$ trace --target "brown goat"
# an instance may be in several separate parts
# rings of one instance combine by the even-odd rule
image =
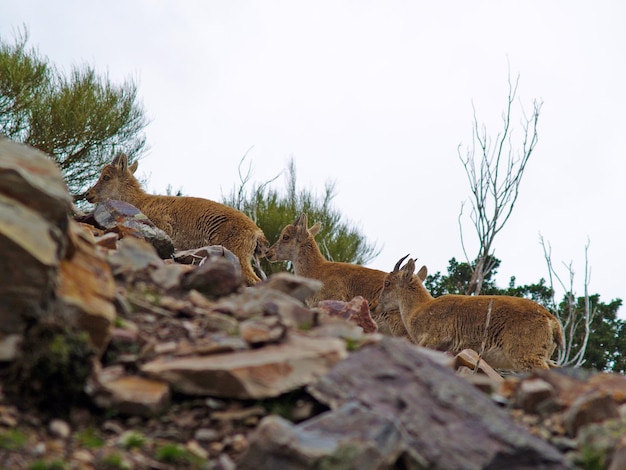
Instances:
[[[529,371],[536,368],[547,369],[550,365],[550,359],[556,347],[563,348],[562,329],[557,319],[545,308],[531,300],[509,296],[488,295],[483,296],[445,295],[435,298],[426,290],[420,278],[414,275],[415,262],[410,258],[402,269],[399,269],[406,256],[397,263],[392,272],[387,274],[379,300],[380,308],[387,310],[399,309],[406,328],[414,342],[421,346],[456,353],[468,348],[480,351],[487,325],[487,336],[483,357],[485,361],[495,368],[517,371]],[[492,301],[490,320],[488,326],[486,317]]]
[[[108,199],[114,199],[124,201],[136,207],[156,225],[170,236],[176,249],[181,250],[197,248],[208,245],[221,245],[233,252],[239,258],[243,277],[249,286],[261,281],[251,266],[252,260],[264,256],[268,246],[268,242],[263,232],[248,216],[237,210],[223,204],[206,199],[192,197],[151,195],[143,191],[139,182],[134,176],[138,163],[134,162],[129,168],[127,156],[119,153],[112,162],[104,167],[97,183],[85,193],[85,198],[91,203],[99,202]]]
[[[385,272],[350,263],[329,261],[324,258],[314,238],[322,226],[319,222],[308,228],[307,214],[301,214],[294,223],[287,225],[282,231],[277,242],[268,249],[266,257],[270,262],[291,261],[296,275],[319,280],[324,284],[320,290],[307,299],[308,306],[315,307],[320,300],[336,300],[349,301],[358,295],[369,301],[373,316],[379,327],[379,332],[391,335],[409,337],[398,312],[384,312],[380,310],[373,310],[376,305],[376,301],[382,289]]]

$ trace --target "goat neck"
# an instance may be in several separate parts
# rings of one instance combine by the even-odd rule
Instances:
[[[310,237],[301,243],[296,255],[292,261],[295,274],[300,276],[309,277],[319,272],[321,266],[328,262],[322,254],[316,242],[312,237]]]

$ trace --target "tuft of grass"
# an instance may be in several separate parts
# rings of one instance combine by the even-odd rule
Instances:
[[[347,337],[345,339],[346,344],[346,348],[349,352],[353,352],[359,349],[360,345],[360,343],[354,339]]]
[[[584,470],[602,470],[606,468],[605,461],[605,457],[604,452],[594,447],[590,446],[584,446],[580,451],[575,460],[576,465],[580,468]]]
[[[112,453],[107,455],[100,460],[101,466],[107,470],[132,470],[133,466],[123,458],[123,456],[118,453]]]
[[[146,441],[146,437],[139,433],[134,431],[130,431],[123,434],[120,438],[120,444],[126,449],[132,449],[136,448],[139,449],[145,445]]]
[[[104,439],[100,436],[96,430],[92,428],[88,428],[76,434],[76,438],[80,446],[90,449],[95,449],[103,447],[105,443]]]
[[[155,457],[158,461],[169,464],[185,464],[189,465],[193,468],[197,468],[202,464],[202,459],[191,452],[179,444],[169,443],[158,447],[155,452]]]
[[[61,460],[46,461],[42,460],[38,460],[33,462],[28,466],[28,470],[65,470],[66,468],[65,464]]]
[[[0,432],[0,449],[3,449],[7,451],[13,451],[22,450],[26,446],[27,438],[26,434],[20,430],[14,429],[10,429],[6,431]]]

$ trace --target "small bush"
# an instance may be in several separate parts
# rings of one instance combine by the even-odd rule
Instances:
[[[18,430],[11,429],[6,431],[0,432],[0,449],[8,451],[15,451],[23,449],[26,445],[27,437],[23,432]]]
[[[91,449],[95,449],[103,447],[105,443],[104,439],[100,436],[96,430],[92,428],[89,428],[76,434],[76,438],[79,445],[86,448]]]

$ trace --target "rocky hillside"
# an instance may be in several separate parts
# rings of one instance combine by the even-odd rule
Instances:
[[[116,200],[100,204],[92,215],[73,216],[72,199],[57,168],[44,154],[8,141],[0,142],[0,469],[405,469],[626,468],[626,377],[583,370],[554,369],[521,376],[502,376],[468,349],[455,357],[421,348],[400,339],[378,334],[364,298],[346,302],[326,302],[317,309],[308,309],[302,300],[321,286],[315,281],[281,273],[253,287],[243,287],[237,259],[221,246],[176,253],[169,238],[134,208]]]

